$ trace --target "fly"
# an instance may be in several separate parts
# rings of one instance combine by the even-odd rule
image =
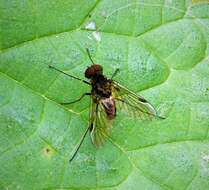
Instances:
[[[53,69],[76,80],[82,81],[84,83],[91,86],[91,92],[85,93],[79,98],[74,101],[60,104],[67,105],[75,103],[79,101],[86,96],[91,96],[91,107],[89,113],[89,124],[83,135],[81,140],[75,150],[70,160],[70,162],[74,159],[86,136],[89,130],[91,139],[93,144],[98,147],[104,144],[108,137],[110,136],[113,125],[114,118],[116,117],[118,109],[122,109],[131,116],[142,119],[151,118],[158,118],[165,119],[158,115],[155,109],[147,100],[128,89],[117,82],[113,79],[119,71],[119,69],[116,69],[111,78],[107,78],[103,73],[103,68],[100,64],[95,64],[92,58],[88,49],[87,48],[87,53],[92,65],[85,70],[85,77],[90,81],[84,80],[64,72],[55,67],[50,65],[49,68]]]

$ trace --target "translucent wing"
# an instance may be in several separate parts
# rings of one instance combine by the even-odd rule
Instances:
[[[146,100],[141,96],[140,96],[129,90],[125,87],[121,85],[115,81],[113,81],[114,94],[116,101],[116,103],[117,107],[125,111],[128,115],[142,119],[149,119],[157,117],[158,118],[163,118],[159,116],[158,116],[156,111],[154,107]]]
[[[111,133],[112,127],[113,126],[112,124],[113,120],[108,119],[107,115],[105,111],[104,105],[100,102],[97,104],[92,101],[92,106],[90,118],[91,124],[90,133],[91,139],[93,144],[98,147],[104,144],[108,137]]]

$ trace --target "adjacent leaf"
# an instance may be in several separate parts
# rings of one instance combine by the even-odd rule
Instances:
[[[1,0],[1,15],[0,94],[0,189],[26,189],[113,190],[151,190],[173,189],[202,190],[209,189],[209,55],[209,1],[157,0],[138,1],[130,0],[102,0],[77,1],[73,0],[59,1],[11,1]],[[49,69],[47,65],[54,65],[62,70],[84,79],[84,71],[91,63],[85,51],[86,46],[90,49],[93,59],[104,67],[105,74],[110,77],[116,68],[120,68],[120,72],[116,78],[117,81],[142,95],[156,107],[160,115],[165,116],[165,120],[142,121],[133,119],[118,111],[111,137],[102,148],[97,148],[92,145],[89,135],[85,140],[75,160],[69,165],[69,159],[72,155],[88,124],[88,108],[90,103],[88,97],[76,104],[69,106],[61,106],[60,102],[69,102],[79,97],[82,93],[90,91],[89,87]]]

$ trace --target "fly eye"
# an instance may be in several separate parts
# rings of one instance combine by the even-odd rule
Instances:
[[[85,73],[85,77],[89,79],[90,78],[94,75],[95,72],[93,68],[91,67],[90,67],[86,69]]]
[[[94,67],[94,69],[96,73],[102,73],[103,71],[103,69],[101,65],[95,64]]]

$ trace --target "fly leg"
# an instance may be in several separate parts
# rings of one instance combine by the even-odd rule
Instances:
[[[72,162],[78,152],[78,151],[80,148],[89,130],[91,126],[91,124],[86,130],[81,139],[73,154],[69,161],[70,162]]]
[[[112,75],[111,79],[113,79],[117,74],[119,72],[119,68],[117,68]]]
[[[72,104],[78,102],[84,97],[87,95],[91,95],[91,93],[83,93],[85,94],[81,94],[83,95],[79,98],[71,102],[61,103],[59,104],[66,105]]]
[[[89,130],[90,130],[91,133],[94,127],[94,123],[95,119],[94,114],[96,114],[94,109],[91,109],[90,114],[90,122],[88,127],[82,137],[79,143],[75,149],[73,154],[69,161],[70,162],[72,162],[79,150]],[[98,103],[96,106],[96,113],[98,110]]]

